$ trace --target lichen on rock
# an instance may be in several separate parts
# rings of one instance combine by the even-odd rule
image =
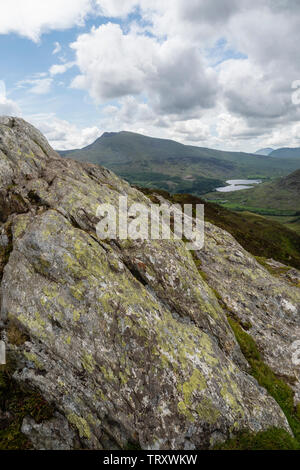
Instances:
[[[53,405],[60,418],[52,422],[53,440],[42,439],[50,423],[38,427],[30,420],[24,421],[23,430],[32,436],[32,441],[36,448],[60,447],[58,427],[71,429],[70,439],[89,449],[126,449],[131,442],[145,449],[206,449],[235,436],[239,431],[261,432],[273,427],[291,431],[284,414],[276,402],[249,373],[249,366],[240,348],[214,290],[218,290],[228,307],[240,311],[243,304],[246,318],[253,316],[242,291],[237,295],[231,283],[236,276],[243,278],[239,269],[247,258],[252,267],[245,274],[255,285],[252,296],[259,296],[258,279],[269,279],[266,272],[225,233],[208,225],[208,242],[201,258],[210,282],[214,274],[216,281],[207,283],[201,276],[183,241],[132,241],[102,242],[96,235],[96,209],[102,201],[117,206],[119,195],[127,195],[129,204],[142,201],[149,206],[150,200],[106,169],[97,166],[60,158],[38,131],[21,119],[1,118],[0,123],[0,177],[1,193],[6,201],[12,201],[12,194],[19,200],[19,204],[8,204],[0,219],[1,319],[4,337],[10,321],[19,324],[27,340],[18,344],[8,344],[18,359],[14,377],[20,384],[28,383]],[[272,284],[272,302],[281,306],[282,322],[296,322],[295,314],[285,301],[298,308],[298,294],[291,290],[285,295],[279,279]],[[221,279],[225,272],[224,287],[220,289]]]

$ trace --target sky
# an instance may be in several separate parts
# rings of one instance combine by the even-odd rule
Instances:
[[[0,114],[20,116],[32,123],[44,133],[54,148],[60,150],[85,147],[105,132],[126,130],[156,137],[173,139],[186,144],[222,149],[252,152],[264,147],[300,147],[300,105],[291,99],[300,84],[300,0],[42,0],[0,0]]]

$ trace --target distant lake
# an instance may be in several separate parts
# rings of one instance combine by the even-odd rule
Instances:
[[[253,185],[262,183],[261,182],[261,180],[229,180],[225,182],[229,185],[228,186],[216,188],[216,191],[221,192],[229,192],[236,191],[253,188]]]

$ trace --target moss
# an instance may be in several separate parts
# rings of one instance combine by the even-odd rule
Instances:
[[[137,451],[142,450],[141,446],[140,446],[139,442],[128,441],[124,448],[125,451]]]
[[[103,366],[100,367],[100,368],[106,380],[110,382],[114,382],[116,381],[116,377],[115,377],[113,372],[111,368],[108,369],[108,370]]]
[[[192,397],[194,393],[201,391],[205,389],[207,385],[205,379],[199,370],[195,369],[189,381],[186,382],[178,386],[179,391],[183,394],[183,401],[180,401],[177,406],[179,413],[185,415],[191,423],[196,420],[190,409],[192,402]],[[198,407],[197,409],[197,413],[203,415],[203,409]]]
[[[10,319],[8,325],[6,329],[7,337],[9,343],[16,346],[20,346],[24,344],[28,339],[28,337],[22,330],[18,324],[12,319]]]
[[[296,409],[294,405],[294,392],[286,382],[277,376],[267,364],[265,364],[255,342],[251,336],[246,333],[236,321],[229,317],[228,320],[232,328],[243,353],[251,367],[251,375],[256,378],[259,384],[265,388],[268,392],[278,403],[285,415],[293,432],[296,439],[300,444],[300,429],[299,408]]]
[[[293,438],[288,432],[282,429],[275,428],[271,428],[266,431],[255,434],[245,431],[238,434],[235,438],[230,440],[225,443],[215,446],[214,450],[299,450],[300,446],[297,440]]]
[[[76,310],[74,310],[73,313],[73,320],[75,323],[79,321],[81,316],[80,312]]]
[[[191,254],[192,257],[195,265],[199,273],[204,281],[205,281],[206,283],[208,278],[206,273],[201,269],[202,265],[202,261],[201,260],[197,258],[196,253],[192,251]]]
[[[2,280],[4,267],[5,267],[8,262],[11,253],[13,249],[12,234],[11,228],[11,224],[7,223],[8,224],[4,225],[4,230],[8,240],[8,242],[6,246],[0,246],[0,281]]]
[[[252,337],[245,332],[238,323],[237,321],[229,317],[228,320],[232,329],[233,329],[235,335],[243,353],[249,362],[252,361],[260,361],[261,356],[256,344]]]
[[[200,269],[198,269],[198,271],[204,281],[207,282],[208,278],[207,274],[202,270]]]
[[[218,419],[221,415],[220,411],[215,407],[213,403],[209,398],[205,397],[204,396],[202,400],[201,401],[197,406],[196,410],[198,415],[206,422],[213,424],[215,424]]]
[[[39,393],[31,389],[21,387],[17,382],[13,380],[12,375],[14,371],[14,362],[9,356],[6,366],[0,366],[0,411],[9,413],[11,417],[0,431],[0,450],[20,450],[31,449],[32,445],[28,438],[21,433],[21,428],[24,417],[30,415],[36,422],[41,423],[42,421],[50,419],[53,415],[54,411],[53,407],[47,403]]]
[[[216,298],[218,299],[219,303],[222,302],[223,302],[223,300],[220,294],[216,289],[212,288],[211,289],[213,292]]]
[[[25,232],[28,225],[30,221],[30,217],[26,214],[24,215],[22,214],[15,218],[14,221],[12,229],[13,235],[14,238],[18,238],[22,236]]]

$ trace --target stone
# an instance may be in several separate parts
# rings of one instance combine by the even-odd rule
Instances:
[[[38,424],[34,420],[34,419],[28,416],[24,418],[21,429],[22,433],[28,437],[34,446],[35,449],[44,450],[73,450],[76,446],[76,435],[74,431],[70,426],[67,420],[63,416],[55,412],[55,416],[51,419]]]
[[[206,225],[206,246],[198,255],[209,280],[203,279],[183,241],[135,240],[101,241],[96,236],[97,208],[100,203],[109,203],[117,207],[119,195],[127,195],[129,204],[136,202],[150,205],[150,200],[110,171],[98,166],[61,158],[51,147],[39,131],[21,119],[5,117],[0,120],[0,185],[3,204],[0,209],[0,240],[4,248],[0,253],[1,304],[0,319],[5,325],[12,321],[26,334],[27,341],[19,345],[8,345],[18,363],[13,377],[21,384],[25,383],[38,391],[58,412],[51,422],[37,424],[26,417],[22,429],[38,449],[62,448],[62,434],[68,436],[65,445],[69,448],[75,447],[73,430],[82,447],[90,449],[126,449],[132,445],[147,449],[207,449],[245,429],[256,433],[274,426],[291,432],[285,416],[276,402],[249,374],[249,366],[239,347],[216,294],[216,289],[228,307],[243,319],[251,320],[253,327],[250,332],[263,350],[269,363],[281,373],[293,373],[285,350],[290,340],[298,335],[300,292],[283,280],[275,279],[228,234],[210,224]],[[285,362],[278,366],[278,355]]]

